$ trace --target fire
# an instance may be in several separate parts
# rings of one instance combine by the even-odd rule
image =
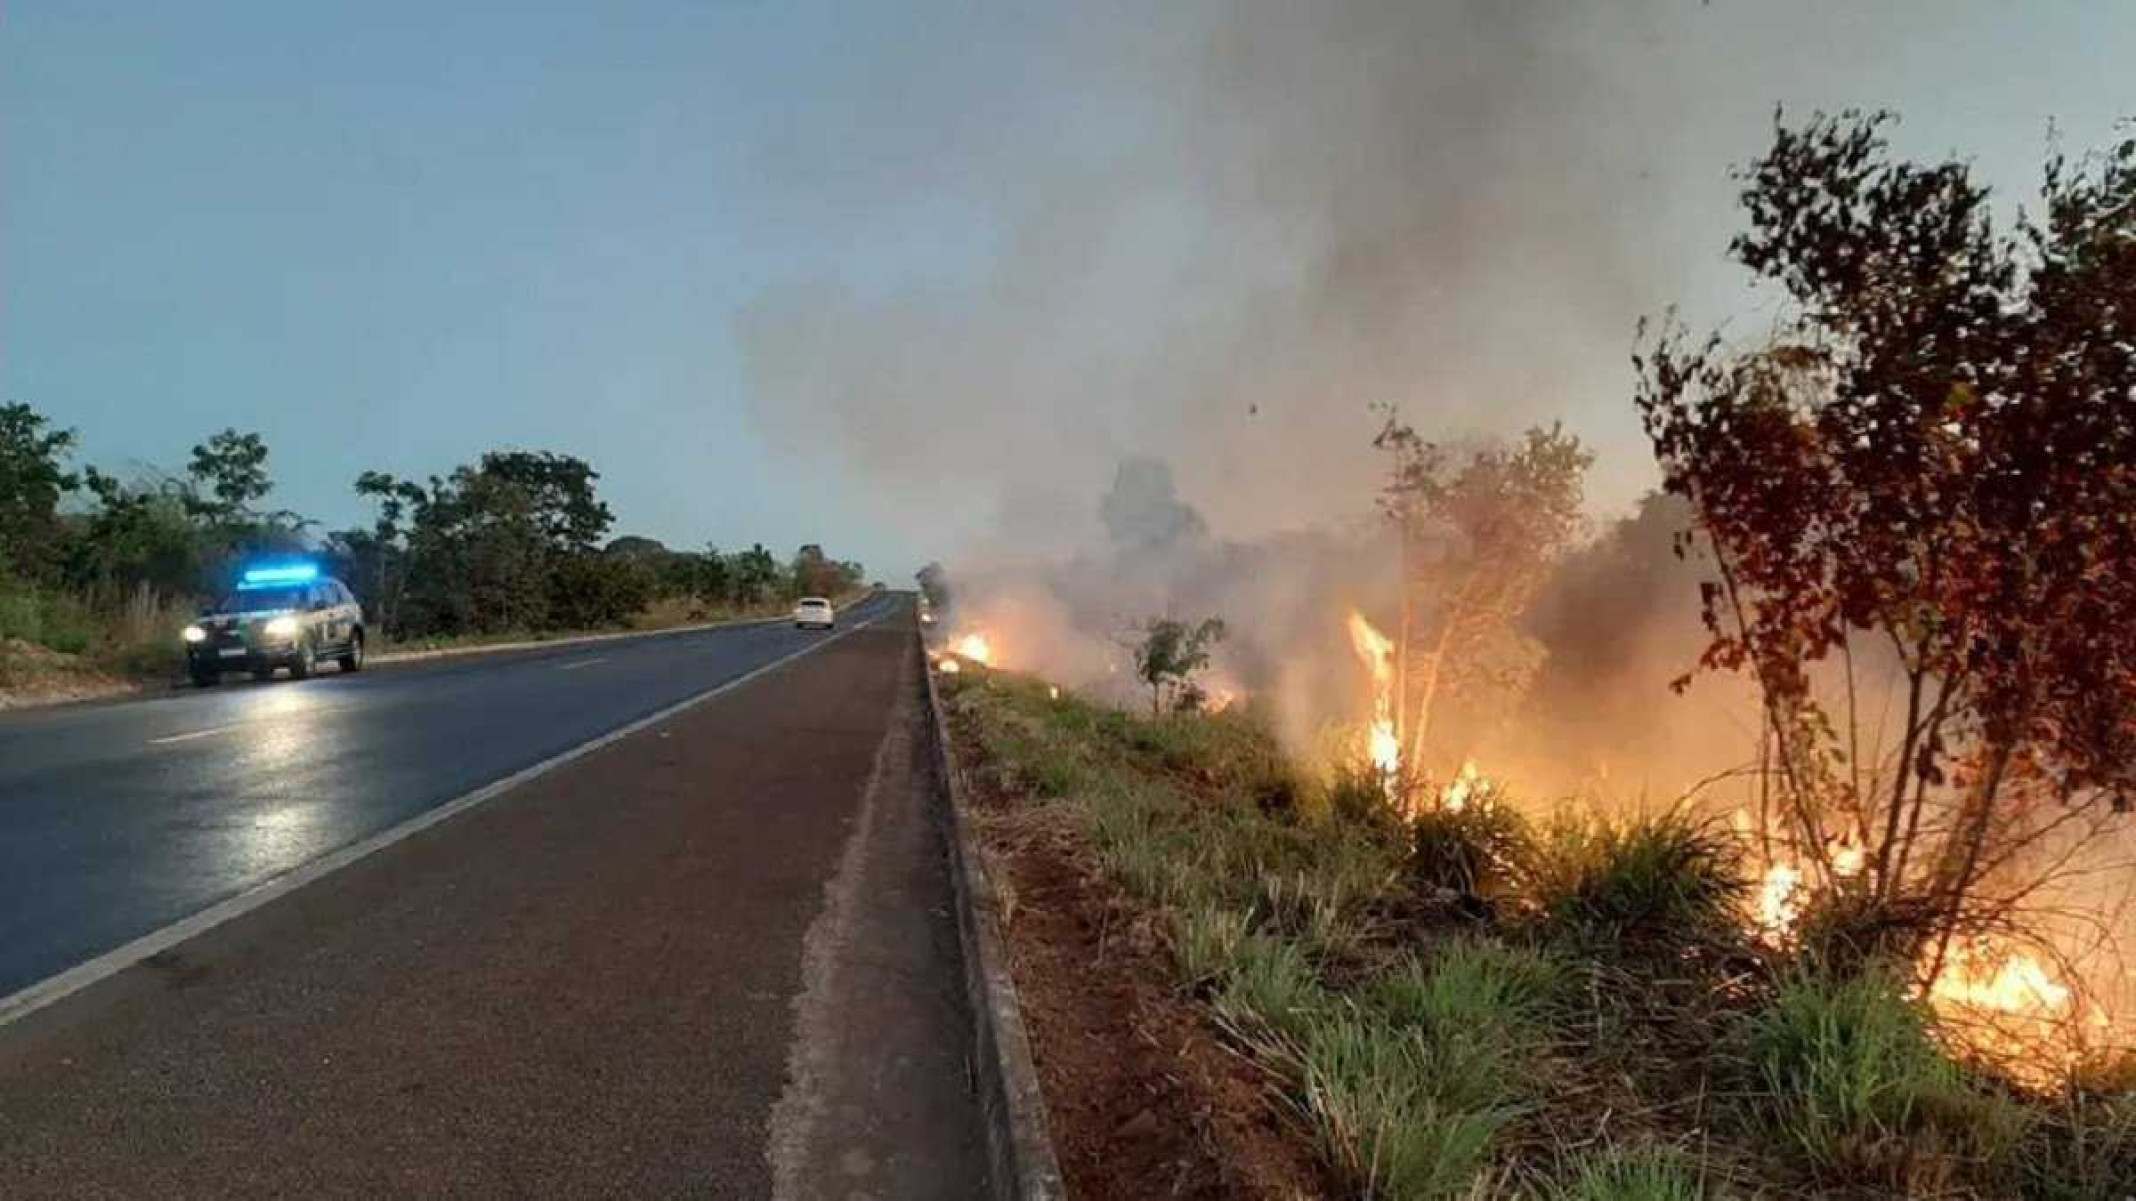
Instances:
[[[951,648],[957,656],[985,665],[992,665],[993,653],[986,636],[980,632],[973,632],[963,635],[954,641]]]
[[[1393,714],[1394,671],[1393,664],[1394,644],[1353,609],[1348,616],[1348,630],[1354,650],[1370,672],[1372,689],[1372,714],[1368,738],[1368,750],[1374,766],[1391,781],[1400,771],[1400,745]]]
[[[2068,1015],[2075,999],[2072,989],[2055,978],[2035,957],[2019,952],[1999,952],[1989,946],[1973,945],[1959,948],[1929,991],[1933,1001],[2028,1018],[2059,1019]]]
[[[1752,920],[1759,933],[1775,944],[1786,942],[1793,934],[1812,891],[1812,880],[1802,863],[1785,859],[1775,859],[1767,864],[1760,880]],[[1866,847],[1850,839],[1832,847],[1820,874],[1828,876],[1828,882],[1854,879],[1862,874],[1867,865]],[[1738,809],[1730,816],[1738,835],[1746,839],[1751,837],[1753,823],[1746,811]]]
[[[1999,1063],[2015,1078],[2044,1088],[2055,1084],[2084,1057],[2089,1040],[2114,1024],[2096,1007],[2088,1014],[2093,1029],[2085,1032],[2078,1022],[2078,993],[2030,954],[1981,940],[1956,947],[1927,991],[1926,999],[1945,1021],[1945,1032],[1960,1046]]]
[[[944,654],[936,663],[937,671],[942,674],[958,674],[960,670],[958,659]]]
[[[1866,850],[1861,844],[1849,842],[1836,848],[1831,859],[1832,872],[1838,878],[1849,879],[1860,875],[1866,865]]]
[[[1758,929],[1770,939],[1784,939],[1791,933],[1801,914],[1803,876],[1798,868],[1786,862],[1775,862],[1768,866],[1760,885],[1755,918]]]
[[[1442,792],[1441,801],[1448,810],[1461,811],[1480,787],[1487,786],[1489,782],[1480,772],[1473,760],[1465,760],[1457,776]]]

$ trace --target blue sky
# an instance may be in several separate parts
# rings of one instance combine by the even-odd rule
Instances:
[[[5,113],[3,390],[80,429],[87,459],[177,467],[191,442],[226,424],[262,430],[273,449],[283,504],[342,523],[359,515],[347,486],[366,466],[426,474],[502,444],[557,448],[591,458],[625,527],[676,540],[818,540],[903,552],[851,514],[852,498],[816,485],[834,472],[766,455],[731,399],[742,386],[722,315],[786,274],[849,270],[857,280],[897,270],[901,254],[957,255],[957,244],[923,239],[857,260],[833,219],[796,229],[756,176],[779,123],[820,99],[808,76],[837,77],[872,31],[790,6],[351,6],[263,5],[23,5],[8,14],[0,111]]]
[[[1181,4],[42,4],[13,6],[0,30],[0,397],[28,402],[81,432],[85,460],[177,468],[191,443],[227,424],[267,435],[284,505],[342,526],[362,518],[347,486],[365,467],[427,475],[501,445],[575,452],[599,467],[620,527],[677,544],[820,541],[897,579],[930,555],[999,538],[1073,541],[1122,455],[1164,456],[1221,531],[1247,533],[1364,510],[1370,497],[1341,471],[1359,464],[1372,399],[1481,433],[1560,415],[1603,450],[1596,503],[1622,506],[1648,479],[1623,368],[1633,319],[1676,301],[1713,320],[1759,312],[1719,253],[1735,220],[1726,169],[1761,146],[1773,107],[1895,106],[1907,151],[1966,154],[2004,187],[2030,188],[2051,119],[2089,146],[2135,105],[2136,17],[2122,4],[1628,2],[1504,20],[1491,5],[1339,3],[1185,0]]]

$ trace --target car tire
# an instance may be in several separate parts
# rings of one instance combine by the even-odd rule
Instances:
[[[364,637],[361,631],[357,631],[352,634],[347,650],[338,659],[340,670],[345,673],[361,672],[364,662]]]
[[[290,675],[293,680],[302,680],[310,677],[314,672],[316,665],[315,651],[309,640],[300,640],[294,656],[289,665]]]

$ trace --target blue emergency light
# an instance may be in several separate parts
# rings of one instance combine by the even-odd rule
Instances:
[[[318,575],[317,565],[309,563],[257,567],[245,570],[238,585],[239,590],[246,590],[275,587],[312,582]]]

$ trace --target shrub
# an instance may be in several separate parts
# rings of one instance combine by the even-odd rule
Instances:
[[[1369,763],[1361,760],[1346,759],[1335,762],[1325,786],[1325,808],[1330,817],[1338,824],[1380,836],[1388,835],[1399,829],[1399,822],[1387,795],[1386,777]]]
[[[1857,974],[1879,963],[1910,963],[1936,928],[1939,909],[1933,902],[1905,896],[1880,897],[1867,888],[1846,886],[1816,891],[1807,898],[1793,931],[1802,958],[1826,974],[1841,976]]]
[[[2046,1119],[2029,1128],[2013,1174],[2018,1187],[2037,1201],[2125,1201],[2136,1184],[2136,1092],[2109,1097],[2078,1093]]]
[[[1511,807],[1488,801],[1455,808],[1443,805],[1429,806],[1418,815],[1411,829],[1411,865],[1415,881],[1423,887],[1450,890],[1465,898],[1489,898],[1498,895],[1519,873],[1529,853],[1531,838],[1527,823]]]
[[[1891,975],[1872,972],[1846,978],[1805,973],[1783,983],[1771,1004],[1748,1018],[1748,1056],[1763,1094],[1761,1116],[1770,1123],[1764,1130],[1823,1180],[1893,1187],[1912,1195],[1945,1189],[1969,1167],[2000,1159],[2021,1132],[2021,1113],[2003,1098],[1976,1091],[1931,1039],[1927,1016]]]
[[[1733,932],[1748,885],[1737,841],[1715,822],[1698,820],[1679,809],[1620,820],[1603,818],[1560,822],[1538,841],[1531,868],[1532,889],[1550,929],[1586,943],[1674,941],[1724,936]]]
[[[1549,1201],[1699,1201],[1707,1194],[1699,1174],[1683,1155],[1663,1148],[1613,1149],[1587,1154],[1574,1162],[1566,1176],[1548,1190]]]

